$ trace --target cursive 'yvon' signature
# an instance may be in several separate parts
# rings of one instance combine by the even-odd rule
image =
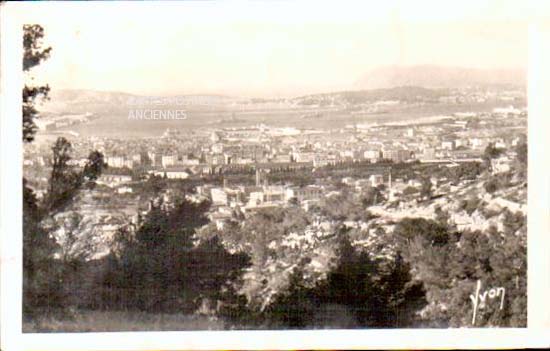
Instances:
[[[486,290],[480,294],[481,286],[481,281],[478,279],[475,295],[471,294],[469,295],[473,305],[472,325],[475,325],[476,317],[477,312],[478,308],[484,308],[487,297],[492,300],[500,296],[500,309],[502,310],[504,302],[505,292],[505,288],[501,287],[494,287],[490,289]]]

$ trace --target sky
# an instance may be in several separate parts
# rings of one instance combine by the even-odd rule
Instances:
[[[153,4],[149,3],[97,3],[89,7],[87,3],[55,4],[27,4],[18,14],[21,23],[40,23],[45,28],[45,43],[53,48],[51,58],[31,72],[38,80],[48,82],[53,89],[88,89],[126,92],[147,95],[198,94],[219,94],[235,96],[287,96],[328,91],[351,89],[356,81],[378,66],[428,64],[480,68],[527,68],[527,10],[520,1],[495,0],[485,1],[409,1],[387,0],[382,2],[295,2],[283,1],[261,2],[194,2]]]

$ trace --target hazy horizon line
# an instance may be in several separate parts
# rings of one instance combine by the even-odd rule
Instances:
[[[255,98],[272,99],[281,99],[298,98],[304,96],[339,93],[354,91],[360,91],[379,90],[406,87],[419,87],[429,89],[448,89],[447,87],[429,86],[418,84],[404,84],[384,87],[364,88],[355,86],[363,78],[359,77],[351,84],[346,87],[322,88],[312,89],[308,91],[305,89],[299,89],[295,92],[288,92],[284,94],[243,94],[238,92],[218,91],[189,92],[181,91],[163,92],[153,93],[133,92],[128,90],[112,89],[105,88],[69,87],[56,88],[55,86],[50,86],[52,91],[85,91],[103,93],[110,93],[123,94],[146,97],[191,96],[205,96],[220,97],[238,99],[251,99]],[[377,66],[367,71],[362,77],[381,69],[395,68],[400,69],[429,68],[454,70],[452,69],[482,72],[497,72],[504,71],[515,72],[527,75],[527,69],[523,67],[514,66],[487,68],[483,68],[468,66],[429,64],[403,65],[393,64]],[[479,83],[479,85],[515,85],[523,87],[527,87],[527,79],[524,84],[488,83]]]

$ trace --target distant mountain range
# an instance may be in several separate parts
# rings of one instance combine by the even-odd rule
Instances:
[[[480,69],[457,67],[450,67],[431,65],[419,65],[417,66],[386,66],[375,69],[369,72],[358,80],[354,85],[354,89],[377,89],[390,88],[404,86],[418,86],[428,88],[463,88],[471,86],[489,87],[492,86],[512,86],[525,87],[527,82],[525,70],[517,69]]]
[[[235,100],[235,98],[219,95],[181,95],[165,96],[143,95],[132,94],[123,92],[103,91],[80,89],[62,89],[58,90],[52,90],[50,94],[51,101],[61,101],[75,103],[91,103],[122,104],[138,102],[142,102],[146,99],[152,99],[157,98],[166,99],[170,99],[179,103],[206,102],[211,103],[224,103]]]
[[[440,97],[448,94],[448,89],[432,89],[416,86],[400,86],[398,87],[374,89],[355,90],[300,96],[291,100],[300,105],[313,105],[318,104],[322,105],[328,102],[333,101],[350,104],[365,103],[371,103],[382,100],[397,100],[405,102],[426,101],[435,101]]]
[[[81,113],[85,112],[102,113],[110,113],[118,111],[122,111],[126,112],[130,109],[140,106],[144,107],[149,106],[152,108],[156,106],[171,107],[203,108],[205,106],[224,106],[237,100],[236,98],[218,95],[186,95],[164,96],[153,96],[132,94],[123,92],[90,90],[84,89],[52,89],[49,95],[50,99],[42,104],[39,108],[40,112],[51,113]]]
[[[209,94],[197,95],[158,96],[158,98],[177,101],[176,105],[184,105],[189,108],[222,107],[235,102],[255,104],[269,102],[293,102],[302,105],[315,104],[322,100],[333,98],[344,100],[349,103],[362,102],[379,99],[413,100],[418,96],[429,98],[436,98],[442,95],[446,89],[474,87],[513,87],[524,90],[526,86],[526,71],[517,69],[478,69],[429,65],[419,66],[387,66],[376,69],[365,75],[356,82],[353,89],[301,96],[285,99],[259,99]],[[44,112],[111,112],[122,109],[126,111],[135,103],[154,97],[120,92],[100,91],[79,89],[69,90],[52,90],[50,94],[50,100],[39,109]],[[172,104],[161,103],[165,106]]]

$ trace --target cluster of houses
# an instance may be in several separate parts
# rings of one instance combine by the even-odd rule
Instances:
[[[236,213],[244,215],[263,209],[286,206],[291,203],[299,205],[307,211],[313,205],[318,204],[320,200],[332,193],[339,192],[328,185],[309,185],[305,186],[283,185],[269,185],[267,181],[263,179],[262,172],[256,171],[256,184],[252,186],[245,186],[241,185],[229,186],[224,182],[223,187],[205,186],[197,187],[197,194],[211,200],[212,206],[210,218],[219,228],[223,228],[224,222],[235,217]],[[354,179],[349,177],[342,179],[342,183],[357,190],[362,191],[370,187],[377,187],[385,183],[391,188],[391,175],[379,174],[371,174],[367,179]]]

